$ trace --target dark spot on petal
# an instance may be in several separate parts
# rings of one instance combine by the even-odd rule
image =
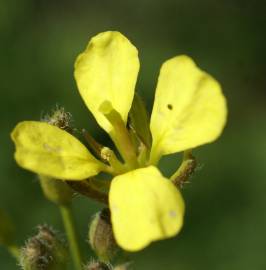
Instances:
[[[173,106],[170,104],[168,104],[167,107],[170,111],[171,110],[173,109]]]

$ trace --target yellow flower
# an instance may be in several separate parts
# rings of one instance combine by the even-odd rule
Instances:
[[[133,101],[135,86],[139,69],[138,51],[125,36],[118,32],[107,31],[99,34],[91,39],[85,51],[78,56],[75,65],[75,77],[79,91],[85,103],[99,124],[110,136],[114,142],[125,162],[118,171],[113,162],[108,165],[98,160],[73,136],[60,128],[41,122],[27,121],[18,124],[12,133],[12,138],[16,145],[15,159],[21,167],[37,173],[64,180],[82,180],[102,172],[114,174],[109,193],[109,204],[113,229],[117,243],[123,248],[130,251],[136,251],[145,247],[153,241],[176,235],[182,227],[184,211],[184,205],[182,197],[179,191],[169,179],[164,178],[155,166],[163,155],[187,150],[214,141],[221,133],[225,124],[227,111],[226,102],[218,82],[208,74],[197,67],[191,58],[185,55],[177,56],[165,62],[161,68],[156,90],[155,99],[150,124],[152,139],[151,147],[146,145],[147,155],[141,156],[143,152],[137,152],[126,127],[129,113]]]

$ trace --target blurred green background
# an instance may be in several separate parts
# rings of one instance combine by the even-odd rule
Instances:
[[[26,239],[34,233],[37,225],[41,223],[51,224],[57,229],[62,230],[61,220],[57,208],[43,198],[37,179],[33,174],[18,168],[13,159],[14,148],[10,140],[9,134],[17,122],[24,120],[37,120],[57,103],[63,106],[72,113],[78,128],[85,127],[103,142],[106,138],[97,126],[79,96],[73,77],[73,64],[76,56],[84,49],[89,38],[98,33],[107,30],[118,30],[125,34],[139,49],[141,68],[137,89],[144,97],[149,109],[152,104],[154,91],[160,66],[165,60],[173,56],[184,53],[193,57],[200,67],[206,70],[221,82],[227,99],[230,113],[227,126],[221,138],[213,144],[204,146],[194,152],[201,166],[183,192],[187,207],[184,229],[176,238],[153,244],[143,251],[132,255],[135,269],[202,270],[209,269],[224,270],[266,270],[266,195],[266,75],[266,52],[265,48],[266,10],[265,1],[229,0],[163,0],[108,1],[104,0],[62,1],[26,0],[0,0],[0,118],[1,122],[0,143],[0,207],[6,209],[16,222],[18,243],[23,244]],[[90,216],[102,206],[79,196],[74,202],[75,213],[78,223],[80,236],[85,237]],[[0,246],[0,269],[11,270],[19,269],[4,248]],[[177,164],[176,156],[163,159],[161,169],[167,174],[171,173]],[[84,240],[83,250],[89,260],[93,255]]]

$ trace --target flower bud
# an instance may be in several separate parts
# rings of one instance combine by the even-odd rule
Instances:
[[[171,180],[175,186],[180,187],[178,188],[183,188],[184,184],[189,183],[189,179],[190,177],[194,172],[197,166],[197,163],[195,157],[193,156],[192,155],[190,150],[186,150],[188,151],[184,151],[183,158],[181,165],[175,173],[171,176]]]
[[[67,249],[63,241],[57,236],[55,231],[53,229],[46,225],[42,225],[38,227],[38,231],[39,230],[37,237],[46,243],[46,244],[53,252],[53,256],[59,264],[65,264],[68,253],[67,255]]]
[[[70,203],[72,198],[73,192],[71,188],[63,181],[61,180],[55,179],[41,175],[39,175],[40,183],[44,194],[47,199],[55,203],[56,204],[62,205],[66,205]]]
[[[20,264],[23,270],[33,270],[44,269],[48,269],[49,265],[52,261],[51,259],[51,255],[47,249],[47,247],[38,239],[34,237],[30,239],[29,239],[25,246],[22,250],[20,262]]]
[[[39,231],[37,235],[29,239],[26,244],[21,253],[20,264],[23,270],[63,270],[66,268],[67,256],[67,251],[63,243],[59,240],[54,232],[49,227],[45,226],[40,226]]]
[[[7,214],[1,209],[0,210],[0,245],[8,246],[13,243],[14,230],[15,232],[14,226],[11,220]]]
[[[55,126],[59,127],[59,128],[71,133],[73,132],[72,121],[72,117],[71,113],[65,111],[64,107],[61,107],[57,105],[53,111],[49,114],[45,115],[43,119],[41,120]]]
[[[86,266],[85,266],[84,270],[111,270],[112,268],[113,267],[109,264],[103,262],[97,261],[93,261],[91,262]]]
[[[103,209],[103,210],[96,214],[90,225],[89,232],[89,241],[92,248],[100,259],[104,261],[108,261],[115,256],[115,255],[118,250],[118,248],[113,235],[112,226],[110,220],[110,210],[107,208]]]

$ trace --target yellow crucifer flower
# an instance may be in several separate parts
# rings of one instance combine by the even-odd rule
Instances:
[[[152,144],[145,158],[140,158],[134,148],[126,127],[128,116],[134,96],[134,90],[139,69],[138,51],[125,36],[118,32],[107,31],[99,34],[91,39],[85,51],[78,56],[75,65],[75,77],[81,96],[98,123],[111,137],[121,154],[125,162],[120,171],[115,170],[110,161],[110,166],[103,163],[95,158],[74,136],[59,128],[42,122],[26,121],[18,124],[12,133],[12,138],[16,145],[15,159],[21,167],[37,173],[64,180],[82,180],[102,172],[109,173],[115,175],[111,183],[109,194],[109,204],[114,235],[118,244],[127,251],[136,251],[145,247],[153,241],[170,237],[176,235],[182,227],[184,212],[184,205],[182,197],[179,191],[169,179],[164,178],[155,166],[163,155],[187,150],[215,140],[222,132],[226,119],[226,103],[219,84],[215,79],[197,67],[190,57],[183,55],[175,57],[167,61],[162,65],[158,81],[150,124],[150,128],[152,136]]]

